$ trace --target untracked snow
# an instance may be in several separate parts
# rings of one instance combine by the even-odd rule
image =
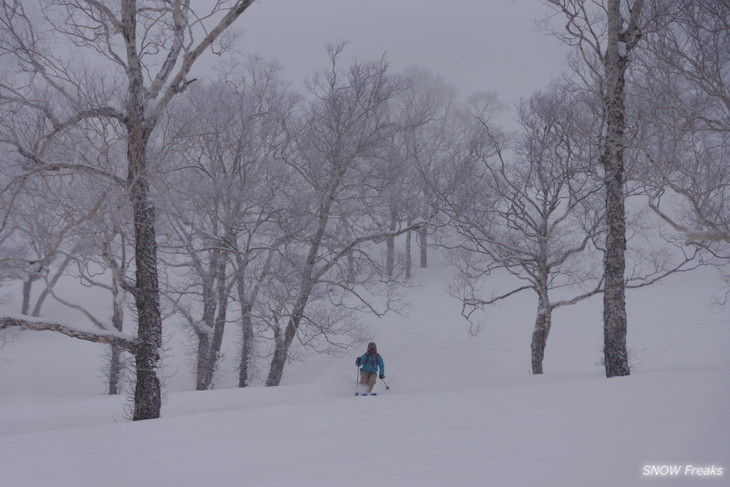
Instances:
[[[537,301],[529,294],[489,311],[480,336],[470,337],[457,303],[443,291],[448,268],[420,270],[409,317],[393,315],[370,323],[384,361],[389,391],[380,380],[375,389],[379,396],[355,397],[355,357],[364,351],[358,349],[342,359],[307,354],[304,361],[289,365],[281,387],[236,389],[224,370],[218,390],[195,393],[185,358],[167,354],[168,389],[161,420],[128,422],[126,397],[104,397],[99,362],[104,347],[45,332],[25,332],[0,350],[0,485],[41,487],[324,486],[556,486],[727,485],[730,465],[730,312],[708,307],[716,283],[711,273],[684,275],[661,286],[629,293],[629,343],[633,353],[632,376],[607,380],[599,363],[602,337],[600,299],[556,312],[542,376],[530,376],[530,335]],[[681,465],[679,475],[645,475],[645,466]],[[685,475],[688,466],[722,468],[722,476]]]

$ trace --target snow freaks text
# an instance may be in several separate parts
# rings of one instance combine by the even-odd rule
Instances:
[[[724,468],[713,465],[709,466],[681,465],[644,465],[642,472],[642,476],[663,477],[721,477],[724,473]]]

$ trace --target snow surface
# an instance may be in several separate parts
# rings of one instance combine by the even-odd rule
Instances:
[[[546,352],[544,376],[529,374],[529,342],[537,302],[527,294],[489,311],[482,334],[470,337],[456,302],[443,291],[449,268],[418,270],[416,278],[423,286],[412,293],[413,302],[409,317],[394,315],[370,323],[386,365],[387,392],[381,380],[376,386],[378,397],[354,397],[355,358],[362,349],[341,358],[311,355],[290,366],[280,387],[233,388],[235,373],[228,365],[216,391],[195,392],[187,361],[179,355],[180,331],[168,330],[170,349],[166,358],[167,390],[162,419],[142,422],[127,421],[128,397],[104,397],[99,363],[105,347],[46,332],[26,332],[0,350],[0,485],[18,487],[333,486],[559,486],[728,485],[730,462],[730,353],[730,310],[708,307],[717,284],[711,272],[687,274],[659,286],[628,293],[629,341],[634,358],[631,377],[605,379],[601,365],[601,298],[556,312]],[[645,476],[644,466],[681,465],[679,476]],[[704,477],[683,475],[687,465],[722,468],[722,476]]]

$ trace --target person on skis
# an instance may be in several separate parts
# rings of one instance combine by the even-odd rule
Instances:
[[[382,358],[377,352],[377,347],[374,342],[370,342],[366,353],[356,359],[355,363],[357,367],[360,367],[360,380],[359,385],[360,393],[371,393],[378,377],[382,380],[385,379],[384,370],[384,362]]]

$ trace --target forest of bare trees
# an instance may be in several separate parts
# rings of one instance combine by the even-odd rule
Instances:
[[[572,48],[565,74],[518,104],[516,128],[509,130],[498,123],[505,108],[490,91],[461,97],[445,78],[418,68],[396,71],[385,56],[370,60],[352,59],[345,43],[326,46],[302,93],[294,89],[277,62],[230,50],[236,43],[235,22],[254,1],[212,2],[206,10],[194,9],[188,1],[0,1],[0,280],[22,282],[21,307],[0,316],[0,328],[51,330],[109,347],[105,369],[110,395],[133,383],[135,420],[158,418],[161,406],[160,362],[164,327],[182,323],[190,338],[196,390],[213,389],[224,352],[235,353],[240,388],[259,383],[276,387],[300,349],[339,355],[370,338],[360,318],[401,308],[402,290],[413,280],[413,265],[428,266],[429,252],[444,251],[458,273],[449,286],[476,334],[480,324],[478,311],[523,291],[534,291],[536,312],[529,355],[532,372],[541,375],[554,310],[602,294],[604,328],[603,361],[607,377],[630,375],[625,291],[707,264],[726,271],[730,250],[730,78],[730,1],[548,0],[558,20],[551,32]],[[104,292],[110,312],[103,315],[56,292],[66,278]],[[43,312],[49,299],[82,313],[85,323],[65,323]],[[221,69],[200,76],[194,69],[202,56],[229,52],[231,58]],[[509,287],[497,287],[494,275],[508,276]]]

